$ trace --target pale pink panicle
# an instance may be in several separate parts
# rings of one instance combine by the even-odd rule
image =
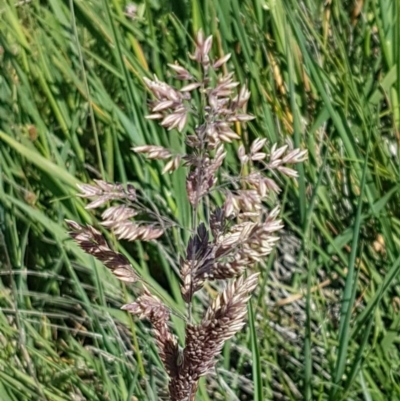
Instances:
[[[169,377],[170,401],[195,401],[200,378],[212,370],[225,342],[244,327],[248,301],[258,284],[258,273],[253,274],[255,264],[264,262],[274,249],[283,226],[277,200],[282,176],[296,179],[298,173],[292,166],[307,159],[307,150],[292,149],[292,144],[281,146],[267,144],[267,138],[256,138],[248,144],[246,140],[248,123],[255,117],[247,112],[250,93],[246,85],[240,86],[233,73],[228,71],[229,53],[217,59],[212,58],[213,37],[198,31],[194,53],[190,57],[197,66],[186,68],[176,63],[169,65],[177,80],[184,81],[177,88],[156,78],[144,78],[144,82],[151,93],[149,120],[157,120],[166,130],[187,133],[182,140],[187,153],[177,153],[160,145],[140,145],[133,148],[134,152],[164,163],[162,174],[173,172],[182,166],[186,169],[186,195],[192,210],[192,224],[189,237],[183,252],[177,256],[175,263],[179,268],[181,297],[188,305],[184,348],[179,347],[178,342],[169,325],[171,311],[160,298],[154,295],[148,286],[144,286],[143,293],[133,302],[125,305],[121,308],[151,322],[160,358]],[[79,184],[80,196],[92,200],[85,208],[92,209],[104,207],[101,225],[112,231],[117,239],[132,241],[155,241],[166,231],[165,219],[142,205],[143,193],[131,185],[113,184],[100,179],[91,184]],[[95,228],[68,221],[71,236],[85,252],[96,257],[121,280],[127,282],[144,281],[135,271],[125,256],[111,249],[102,234]],[[200,324],[194,324],[191,315],[193,298],[208,283],[212,282],[212,289],[221,289],[210,303]],[[243,142],[238,146],[237,157],[240,162],[240,176],[230,177],[222,172],[223,166],[232,161],[227,157],[227,145],[241,138]]]

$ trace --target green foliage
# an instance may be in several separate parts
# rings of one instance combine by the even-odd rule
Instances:
[[[5,401],[42,400],[156,400],[165,379],[146,325],[133,320],[117,307],[133,299],[136,289],[125,289],[104,268],[82,253],[67,237],[64,218],[96,224],[96,216],[86,211],[82,200],[75,197],[75,184],[96,178],[133,183],[184,226],[189,226],[188,205],[183,193],[184,171],[162,176],[159,162],[144,163],[129,148],[136,145],[158,144],[177,149],[184,145],[176,132],[168,133],[147,119],[147,97],[142,77],[155,73],[163,80],[172,80],[164,66],[177,60],[184,64],[192,47],[192,37],[200,27],[214,36],[214,55],[233,54],[230,62],[242,84],[247,82],[252,95],[248,110],[258,118],[240,133],[245,143],[256,135],[281,144],[289,137],[295,145],[309,150],[310,160],[299,168],[299,186],[287,181],[282,197],[286,229],[302,241],[295,254],[289,255],[283,248],[261,267],[264,287],[252,303],[249,329],[226,346],[223,363],[219,364],[214,399],[249,399],[249,377],[256,399],[301,400],[400,399],[399,303],[400,239],[399,201],[400,69],[400,4],[392,0],[349,1],[219,0],[168,2],[156,0],[141,2],[133,19],[124,14],[125,2],[118,0],[36,0],[21,2],[6,0],[0,3],[0,399]],[[175,231],[161,246],[118,244],[147,281],[177,310],[179,283],[171,262],[179,236]],[[296,258],[296,268],[280,280],[272,258],[280,259]],[[228,168],[236,169],[233,145]],[[180,323],[176,320],[177,333],[182,334]],[[199,399],[207,400],[204,388]]]

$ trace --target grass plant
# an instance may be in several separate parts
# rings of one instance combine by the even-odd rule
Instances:
[[[135,299],[135,289],[123,287],[103,266],[84,254],[67,236],[64,219],[100,226],[98,216],[85,210],[83,200],[76,197],[76,186],[97,179],[132,183],[183,226],[190,226],[190,208],[184,193],[185,172],[161,175],[163,164],[157,161],[144,165],[130,147],[153,144],[184,151],[181,141],[146,119],[148,97],[143,79],[155,72],[160,80],[174,82],[165,65],[176,61],[186,65],[193,37],[200,28],[215,38],[214,50],[219,57],[232,52],[230,63],[237,81],[246,84],[252,94],[247,111],[257,117],[239,132],[245,145],[258,137],[282,144],[289,138],[296,147],[308,148],[309,161],[299,168],[299,184],[285,179],[280,197],[285,227],[278,250],[259,265],[261,290],[252,301],[248,328],[226,344],[215,377],[200,383],[198,400],[379,400],[400,399],[399,308],[399,245],[400,7],[395,0],[344,1],[218,0],[170,2],[147,0],[127,9],[123,0],[38,0],[26,1],[4,0],[0,3],[0,395],[2,401],[47,400],[131,401],[158,399],[157,391],[165,381],[162,365],[145,323],[134,321],[118,307]],[[173,309],[183,312],[177,268],[171,261],[171,244],[120,243],[105,232],[106,237]],[[234,144],[224,162],[231,171],[238,171]],[[185,330],[179,319],[173,317],[177,335],[182,339]],[[180,234],[174,231],[169,238],[173,244]]]

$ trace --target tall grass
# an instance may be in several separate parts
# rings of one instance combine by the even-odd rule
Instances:
[[[299,170],[300,182],[295,188],[289,180],[281,194],[286,230],[277,253],[259,266],[265,286],[252,305],[249,330],[227,345],[216,375],[207,386],[215,389],[214,399],[400,400],[399,373],[399,248],[400,16],[400,5],[394,0],[347,1],[213,0],[182,2],[147,1],[140,3],[134,20],[124,15],[125,2],[118,0],[54,0],[18,2],[6,0],[0,4],[0,399],[5,401],[38,400],[155,400],[166,379],[145,325],[133,320],[117,308],[135,296],[135,289],[124,289],[103,267],[84,255],[67,237],[64,218],[96,224],[96,216],[85,211],[81,200],[75,197],[75,184],[96,178],[133,183],[186,227],[189,219],[187,200],[183,196],[184,173],[161,175],[161,164],[141,165],[129,147],[150,142],[178,149],[183,146],[177,133],[166,134],[157,125],[145,120],[147,95],[141,78],[153,72],[166,81],[171,79],[164,66],[177,60],[186,61],[194,33],[201,27],[217,39],[213,49],[221,55],[230,52],[238,80],[248,83],[252,96],[248,110],[258,118],[241,134],[244,142],[256,136],[281,143],[288,139],[309,150],[310,160]],[[177,232],[160,246],[125,245],[121,249],[141,273],[177,310],[179,286],[173,252],[178,236]],[[225,167],[236,170],[233,156]],[[207,400],[204,390],[198,399]],[[176,320],[178,335],[183,332]]]

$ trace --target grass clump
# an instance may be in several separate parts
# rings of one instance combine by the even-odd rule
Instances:
[[[173,310],[183,313],[176,250],[182,227],[191,227],[190,204],[185,195],[185,171],[161,175],[165,162],[155,160],[145,164],[129,149],[150,144],[186,154],[182,136],[166,134],[164,129],[145,119],[147,109],[143,77],[154,71],[161,82],[177,85],[166,64],[188,65],[188,51],[193,48],[192,37],[201,28],[214,38],[213,50],[217,59],[232,52],[228,65],[235,71],[235,80],[246,85],[251,94],[246,111],[258,118],[235,130],[246,145],[258,138],[283,144],[290,137],[296,148],[308,148],[310,161],[299,167],[298,186],[292,179],[283,179],[280,197],[284,228],[277,250],[260,264],[260,290],[253,299],[248,331],[242,332],[225,344],[216,377],[207,379],[208,397],[201,379],[198,399],[224,399],[222,389],[227,392],[226,399],[398,399],[397,370],[400,361],[397,341],[398,317],[399,226],[398,222],[399,40],[399,8],[393,0],[363,2],[281,1],[208,1],[166,5],[158,1],[138,4],[133,14],[120,1],[45,1],[17,2],[7,0],[0,5],[0,174],[1,324],[0,391],[4,400],[63,399],[111,400],[154,399],[166,380],[155,344],[149,340],[146,323],[134,321],[118,308],[137,299],[136,290],[126,290],[107,270],[83,254],[73,242],[67,240],[64,218],[99,227],[100,217],[85,210],[83,200],[75,197],[76,185],[97,181],[130,183],[170,221],[175,223],[170,235],[158,244],[120,241],[102,231],[111,248],[123,256]],[[224,165],[233,177],[241,172],[236,156],[240,143],[229,145]],[[184,324],[172,314],[176,334],[183,343]],[[204,292],[215,295],[213,287],[207,285]],[[198,297],[199,306],[205,306],[205,297]]]

